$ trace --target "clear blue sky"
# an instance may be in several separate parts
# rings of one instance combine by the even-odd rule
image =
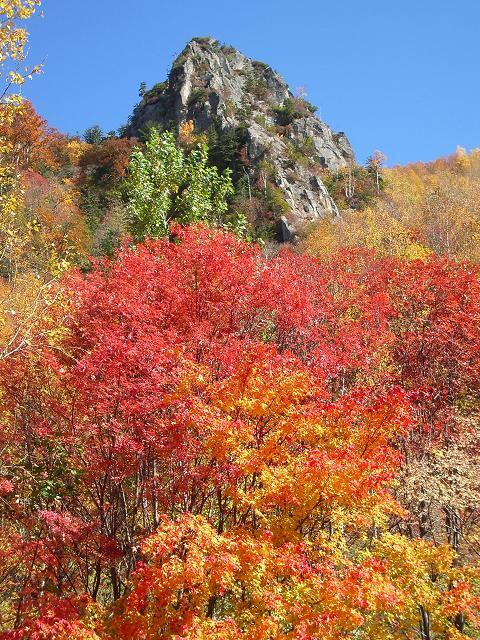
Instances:
[[[292,88],[306,87],[309,100],[319,107],[320,116],[334,129],[346,131],[361,162],[376,148],[388,155],[388,164],[431,159],[453,152],[457,144],[469,148],[480,146],[480,0],[176,0],[43,0],[44,19],[36,18],[30,25],[32,62],[45,61],[45,72],[26,87],[25,93],[52,125],[67,133],[83,132],[86,127],[97,123],[107,131],[125,123],[138,97],[138,87],[143,80],[150,86],[164,79],[173,59],[193,36],[210,35],[237,48],[250,57],[267,62],[287,79]]]

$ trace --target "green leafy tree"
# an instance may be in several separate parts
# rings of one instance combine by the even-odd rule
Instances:
[[[85,141],[89,144],[99,144],[105,139],[105,135],[99,125],[93,125],[85,130],[83,137]]]
[[[202,222],[215,226],[233,226],[226,215],[228,208],[227,198],[234,193],[229,168],[220,174],[217,167],[208,165],[208,146],[202,141],[192,150],[187,152],[177,144],[173,134],[152,129],[144,149],[135,148],[132,154],[129,169],[129,176],[125,184],[128,203],[128,214],[130,230],[136,239],[141,239],[146,236],[158,237],[167,235],[170,221],[175,220],[183,224]]]

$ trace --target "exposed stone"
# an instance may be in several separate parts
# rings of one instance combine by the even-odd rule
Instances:
[[[295,226],[289,222],[285,216],[281,216],[279,223],[279,228],[280,234],[279,240],[282,242],[295,242],[298,237],[298,232]]]
[[[327,215],[336,215],[336,208],[321,179],[321,169],[337,170],[353,161],[354,155],[344,132],[335,133],[312,112],[311,105],[293,96],[284,80],[266,64],[250,60],[232,47],[221,46],[212,38],[196,38],[189,43],[174,63],[167,82],[146,93],[142,101],[135,109],[128,130],[128,135],[138,135],[152,123],[164,128],[173,126],[178,127],[186,121],[193,119],[197,132],[206,132],[214,126],[220,136],[241,126],[245,127],[247,140],[246,145],[247,156],[252,172],[260,172],[260,164],[269,166],[269,180],[283,191],[285,199],[290,208],[288,219],[297,227],[313,219]]]

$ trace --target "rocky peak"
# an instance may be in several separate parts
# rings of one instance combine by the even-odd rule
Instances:
[[[344,133],[335,133],[315,115],[315,108],[301,97],[294,97],[282,77],[267,64],[251,60],[232,47],[221,45],[212,38],[193,38],[174,62],[166,82],[158,84],[145,94],[133,113],[128,130],[129,135],[138,135],[152,124],[165,128],[178,127],[186,121],[193,121],[197,132],[215,132],[217,139],[229,137],[227,143],[241,145],[243,149],[242,173],[251,197],[252,187],[276,190],[278,205],[276,213],[278,218],[283,215],[291,229],[315,218],[336,213],[336,208],[321,179],[323,169],[336,170],[353,161],[353,151]]]

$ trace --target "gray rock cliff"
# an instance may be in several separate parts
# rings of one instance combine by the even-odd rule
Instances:
[[[241,172],[249,187],[256,184],[257,189],[275,189],[280,205],[277,218],[286,217],[296,228],[315,218],[336,214],[336,208],[321,179],[323,170],[334,171],[352,162],[354,157],[350,144],[344,133],[335,133],[315,115],[315,108],[303,99],[294,97],[282,77],[266,64],[250,60],[232,47],[222,46],[211,38],[194,38],[186,47],[174,63],[167,80],[146,92],[133,114],[127,131],[127,135],[138,136],[152,124],[165,128],[177,128],[186,121],[193,121],[197,132],[214,132],[218,139],[229,135],[230,144],[240,144],[243,150]]]

